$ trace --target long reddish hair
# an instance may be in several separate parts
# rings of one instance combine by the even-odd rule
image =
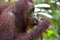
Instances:
[[[38,25],[39,26],[35,28],[30,32],[28,34],[27,30],[27,26],[32,25],[34,21],[34,18],[31,17],[31,15],[34,10],[32,12],[31,10],[33,10],[29,8],[33,8],[34,9],[34,5],[33,7],[30,3],[32,0],[29,0],[30,1],[29,3],[28,0],[23,0],[18,0],[18,1],[10,5],[5,7],[5,8],[2,6],[3,9],[0,10],[1,12],[0,15],[0,40],[36,40],[36,37],[37,39],[40,34],[41,36],[41,33],[47,29],[50,24],[50,21],[47,19],[42,19],[44,20],[40,22],[39,20]],[[6,5],[8,4],[3,4]],[[1,10],[2,10],[3,11],[1,11]]]

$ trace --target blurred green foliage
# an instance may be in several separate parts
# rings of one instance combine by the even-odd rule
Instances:
[[[10,2],[14,2],[16,0],[10,0]],[[5,0],[5,2],[9,2],[9,0]]]
[[[52,20],[52,24],[48,30],[46,32],[42,33],[43,35],[43,39],[41,40],[60,40],[60,34],[59,36],[60,28],[60,4],[59,6],[60,2],[59,3],[60,0],[36,0],[35,3],[36,4],[38,5],[38,4],[44,4],[49,4],[50,6],[51,7],[47,10],[46,10],[47,7],[45,7],[45,6],[47,6],[48,5],[46,5],[44,6],[45,5],[43,5],[44,7],[42,9],[41,8],[41,7],[40,8],[38,7],[36,8],[39,8],[40,10],[40,13],[38,10],[36,13],[36,15],[40,15],[38,16],[43,17],[46,15],[40,16],[43,15],[41,13],[45,14],[46,13],[52,16],[52,18],[49,18]],[[48,10],[51,10],[53,12],[48,12]],[[44,11],[41,11],[43,9],[46,9]],[[41,1],[40,2],[40,3],[37,2]],[[38,6],[40,6],[42,5],[40,5]],[[47,17],[48,16],[46,16],[46,17]]]

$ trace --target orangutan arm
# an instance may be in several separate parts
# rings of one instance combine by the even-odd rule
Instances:
[[[50,25],[50,21],[48,19],[44,18],[44,19],[38,22],[38,26],[36,28],[32,28],[34,29],[29,33],[28,33],[24,36],[22,36],[22,40],[36,40],[38,37],[39,35],[40,37],[43,31],[47,31],[46,30],[49,26]],[[19,39],[21,40],[21,38]]]

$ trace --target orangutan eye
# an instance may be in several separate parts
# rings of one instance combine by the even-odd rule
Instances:
[[[29,11],[31,15],[34,11],[34,8],[32,7],[31,8],[30,6]]]
[[[28,6],[30,14],[34,12],[34,5],[30,2],[28,2]]]
[[[32,11],[34,12],[34,7],[32,7]]]

